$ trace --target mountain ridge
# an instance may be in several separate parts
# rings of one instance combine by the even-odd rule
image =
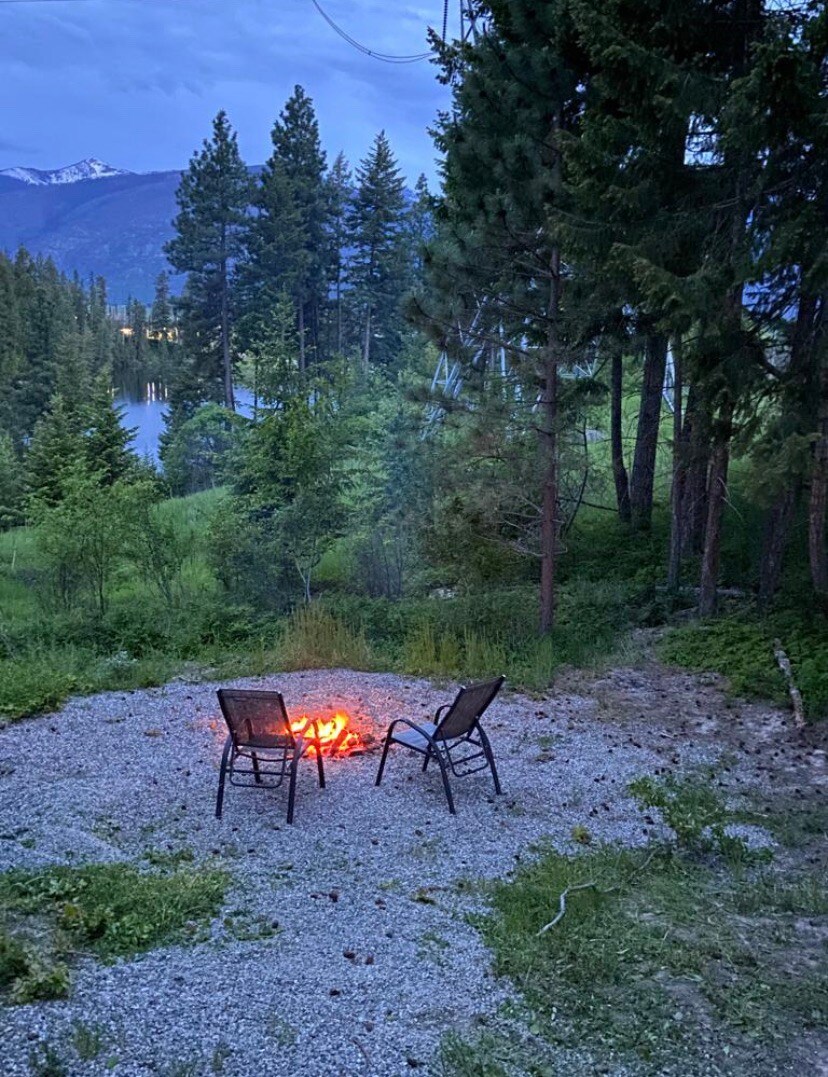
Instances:
[[[48,171],[27,166],[14,166],[0,170],[0,175],[30,186],[52,186],[80,182],[86,180],[107,178],[122,175],[134,175],[129,170],[117,168],[95,157],[89,157],[72,164]]]

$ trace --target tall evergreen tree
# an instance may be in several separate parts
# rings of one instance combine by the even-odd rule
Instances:
[[[395,353],[401,330],[400,302],[405,279],[405,199],[403,178],[384,131],[376,136],[370,151],[356,169],[357,188],[348,219],[351,251],[349,279],[360,314],[363,365],[366,370],[372,359],[382,364],[388,363]]]
[[[221,111],[214,120],[212,136],[192,158],[188,170],[183,175],[176,195],[179,211],[174,223],[176,235],[165,247],[168,260],[177,271],[188,274],[187,284],[180,308],[184,342],[194,367],[194,383],[201,385],[207,399],[221,398],[227,408],[234,409],[233,367],[234,363],[232,334],[234,318],[232,280],[236,263],[242,254],[250,197],[250,183],[247,170],[239,154],[237,139],[225,112]],[[216,393],[221,385],[221,397]]]
[[[325,298],[326,268],[326,233],[329,211],[328,190],[325,181],[326,159],[320,143],[318,124],[312,101],[298,84],[275,123],[271,135],[273,150],[261,174],[256,195],[257,213],[250,222],[249,259],[246,271],[254,311],[261,317],[279,294],[292,294],[295,306],[300,366],[304,371],[310,356],[319,357],[321,311]]]
[[[154,297],[150,314],[150,326],[154,334],[169,334],[173,324],[173,311],[170,297],[169,276],[166,271],[162,271],[156,279]]]
[[[346,262],[347,224],[352,194],[352,174],[344,153],[340,152],[335,159],[327,178],[329,212],[328,227],[328,286],[333,298],[332,327],[333,350],[339,355],[345,354],[345,291],[347,269]]]

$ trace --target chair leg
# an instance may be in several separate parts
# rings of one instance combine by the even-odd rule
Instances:
[[[291,763],[290,771],[287,820],[288,825],[293,823],[294,811],[295,793],[298,758],[294,757]]]
[[[440,768],[444,789],[449,808],[451,814],[456,815],[455,807],[446,765],[439,751],[435,751],[435,755]]]
[[[381,758],[381,760],[375,782],[376,787],[380,785],[387,758],[388,753],[391,741],[390,739],[390,735],[387,735],[385,741]]]
[[[258,758],[255,752],[251,751],[251,755],[255,780],[257,784],[261,784],[262,782]]]
[[[493,754],[488,738],[483,730],[478,726],[481,741],[486,758],[490,768],[494,783],[496,795],[502,795],[502,789],[500,784]]]
[[[318,774],[319,784],[320,788],[325,788],[325,779],[323,761],[322,756],[321,745],[317,745],[316,748]]]
[[[431,757],[431,753],[430,749],[426,751],[424,760],[422,770],[425,774]]]
[[[215,814],[217,819],[221,819],[223,807],[224,789],[229,756],[232,750],[232,738],[228,736],[224,748],[221,761],[218,790],[217,794]]]

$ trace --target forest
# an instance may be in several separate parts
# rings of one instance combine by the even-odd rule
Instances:
[[[108,308],[105,281],[70,279],[24,250],[0,257],[0,712],[13,719],[50,708],[71,693],[159,683],[183,671],[242,672],[336,666],[458,676],[504,671],[513,685],[542,693],[562,667],[633,661],[645,635],[669,662],[726,673],[735,691],[786,702],[788,690],[773,653],[778,643],[789,658],[810,720],[828,712],[828,350],[826,346],[826,13],[820,5],[740,2],[662,4],[563,0],[542,4],[494,2],[479,6],[486,32],[465,41],[432,41],[439,76],[451,89],[451,108],[434,121],[441,183],[407,185],[384,131],[353,169],[342,153],[328,160],[311,97],[298,85],[272,126],[272,153],[261,169],[243,162],[229,117],[222,111],[182,177],[168,265],[187,282],[177,298],[162,273],[151,308],[133,300],[120,320]],[[170,398],[159,463],[137,457],[113,400],[113,388],[127,375],[163,381]],[[239,387],[252,394],[252,409],[236,408]]]

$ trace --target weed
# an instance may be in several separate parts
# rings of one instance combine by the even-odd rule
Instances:
[[[105,960],[130,956],[159,945],[192,939],[200,926],[218,913],[229,879],[225,872],[185,870],[165,874],[141,871],[128,864],[104,864],[76,868],[58,867],[36,872],[14,871],[0,875],[0,911],[22,918],[46,919],[52,926],[51,955],[37,955],[9,935],[0,935],[0,985],[10,990],[11,1001],[21,1003],[65,996],[69,987],[69,969],[58,958],[63,950],[86,950]]]
[[[35,1077],[69,1077],[70,1072],[65,1061],[60,1053],[51,1044],[43,1043],[30,1052],[29,1061],[30,1072]]]
[[[90,1026],[81,1021],[77,1021],[73,1026],[72,1039],[72,1044],[79,1058],[83,1061],[92,1061],[98,1058],[104,1047],[106,1040],[104,1029],[98,1025]]]

